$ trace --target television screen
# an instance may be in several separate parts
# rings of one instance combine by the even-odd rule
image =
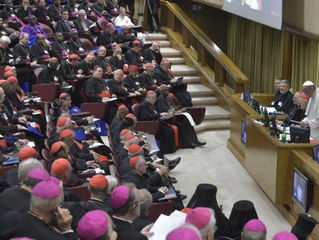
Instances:
[[[224,0],[223,10],[240,16],[260,23],[280,30],[282,25],[282,0]]]
[[[247,124],[247,123],[245,119],[242,119],[241,122],[241,141],[245,144],[246,144],[247,136],[246,132]]]
[[[312,151],[313,149],[313,158],[318,164],[319,162],[319,145],[314,145]]]
[[[299,171],[295,168],[294,170],[293,179],[293,199],[297,204],[304,212],[308,211],[311,205],[312,199],[312,187],[311,183],[306,176],[305,176]]]

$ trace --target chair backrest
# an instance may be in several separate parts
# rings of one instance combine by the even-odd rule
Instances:
[[[149,216],[148,216],[151,221],[154,222],[156,221],[158,217],[162,214],[169,215],[172,213],[173,209],[173,203],[172,201],[168,201],[166,202],[152,203],[149,210]]]
[[[0,167],[0,177],[4,177],[9,170],[13,168],[17,168],[17,165],[12,165],[8,166]]]
[[[89,51],[93,49],[94,47],[93,43],[89,40],[86,38],[80,38],[80,40],[84,47],[86,51]]]
[[[88,189],[88,183],[86,183],[84,184],[79,186],[73,187],[68,188],[73,194],[77,196],[80,200],[85,201],[89,200],[90,196],[90,193]]]
[[[53,102],[55,98],[56,99],[58,95],[58,91],[59,85],[58,83],[50,83],[46,84],[35,84],[32,86],[32,90],[33,92],[37,92],[38,96],[42,97],[41,98],[41,101],[48,102]]]

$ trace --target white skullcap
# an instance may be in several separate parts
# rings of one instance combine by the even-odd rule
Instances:
[[[309,81],[304,82],[302,86],[305,87],[314,86],[314,83],[308,80]]]

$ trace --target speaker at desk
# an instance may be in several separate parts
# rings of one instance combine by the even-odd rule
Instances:
[[[291,141],[289,142],[298,143],[310,143],[310,129],[308,128],[295,127],[291,126],[290,129],[290,137]]]

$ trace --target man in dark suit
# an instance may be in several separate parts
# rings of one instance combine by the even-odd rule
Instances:
[[[66,46],[69,51],[70,54],[81,54],[85,53],[84,47],[79,38],[78,39],[78,34],[77,30],[73,28],[70,33],[71,35],[70,39],[67,41]]]
[[[61,13],[60,13],[62,9],[62,7],[60,3],[60,0],[54,0],[53,4],[49,7],[48,12],[51,20],[55,20],[56,21],[60,19],[61,17]]]
[[[35,11],[34,12],[35,17],[36,15],[37,20],[41,22],[41,21],[45,21],[50,20],[49,16],[47,15],[49,14],[47,8],[46,9],[46,4],[45,0],[39,0],[38,5]]]
[[[139,231],[149,224],[152,224],[152,222],[149,218],[148,216],[149,212],[149,209],[152,203],[152,196],[149,191],[145,189],[140,189],[142,190],[139,190],[142,195],[143,193],[143,202],[141,205],[141,211],[140,215],[136,218],[134,219],[133,224],[135,228]]]
[[[56,28],[56,32],[60,32],[64,35],[69,35],[71,31],[72,27],[68,19],[69,19],[69,15],[68,10],[64,9],[61,14],[61,18],[57,23]]]
[[[30,15],[33,15],[33,11],[31,7],[30,8],[30,4],[29,0],[24,0],[22,1],[22,5],[17,11],[17,15],[22,21]]]
[[[79,33],[85,33],[90,34],[90,29],[89,31],[90,23],[88,19],[86,19],[86,12],[82,9],[83,10],[79,10],[78,15],[78,20],[77,18],[74,22],[74,25],[78,32]]]
[[[140,207],[139,202],[142,200],[139,192],[134,186],[130,185],[123,185],[116,187],[113,191],[111,195],[111,203],[114,213],[113,217],[113,221],[115,225],[115,230],[118,235],[118,240],[128,240],[126,239],[135,240],[146,240],[149,233],[150,226],[145,227],[140,232],[135,229],[131,223],[140,213]]]

